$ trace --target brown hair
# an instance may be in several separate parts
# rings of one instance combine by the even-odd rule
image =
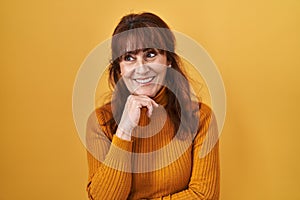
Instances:
[[[121,121],[122,114],[127,98],[130,94],[125,84],[121,78],[119,60],[120,56],[129,51],[146,48],[156,48],[162,53],[166,55],[168,63],[170,63],[173,70],[167,70],[165,79],[166,89],[166,95],[168,95],[168,103],[165,108],[174,126],[175,131],[179,133],[179,136],[186,132],[193,133],[198,130],[198,118],[195,111],[192,107],[192,103],[189,83],[186,75],[181,67],[181,62],[179,57],[175,52],[175,37],[169,27],[161,18],[154,14],[145,12],[140,14],[131,14],[124,16],[114,30],[111,47],[112,49],[112,60],[109,69],[109,82],[114,90],[114,94],[112,102],[112,107],[115,119],[110,119],[110,127],[113,133],[117,130],[117,123]],[[168,89],[172,87],[172,91]]]

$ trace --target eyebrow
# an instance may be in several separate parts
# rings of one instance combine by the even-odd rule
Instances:
[[[153,48],[145,48],[143,49],[139,49],[132,51],[128,51],[124,53],[127,54],[134,54],[134,55],[141,51],[146,52],[150,50],[152,50],[159,51],[157,49]]]

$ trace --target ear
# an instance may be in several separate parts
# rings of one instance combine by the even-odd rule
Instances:
[[[173,63],[169,60],[167,60],[167,67],[170,68],[172,67],[171,63]]]
[[[117,74],[119,80],[123,75],[120,70],[114,73],[118,73]]]

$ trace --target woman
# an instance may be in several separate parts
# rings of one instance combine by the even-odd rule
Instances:
[[[215,120],[209,107],[202,103],[192,101],[189,83],[181,66],[180,59],[175,52],[175,37],[166,23],[159,17],[151,13],[125,15],[114,30],[112,41],[112,60],[109,70],[110,75],[109,81],[114,90],[113,97],[111,102],[95,110],[90,117],[87,124],[87,139],[89,174],[87,189],[89,198],[94,200],[107,199],[219,199],[219,163],[218,142],[205,157],[198,156],[207,149],[203,144],[206,136],[217,137],[218,133]]]

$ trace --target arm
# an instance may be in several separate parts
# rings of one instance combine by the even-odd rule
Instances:
[[[97,117],[95,112],[88,118],[86,137],[87,148],[88,150],[87,155],[89,171],[88,183],[86,189],[88,193],[89,199],[95,200],[110,199],[127,199],[130,192],[132,176],[130,172],[131,166],[131,156],[127,153],[132,151],[132,142],[123,140],[114,135],[111,134],[105,126],[100,127],[98,120],[100,120],[100,124],[105,121],[105,114],[100,112]],[[112,140],[111,142],[108,138]]]
[[[158,198],[154,198],[153,200],[157,200],[161,199],[165,200],[169,199],[176,200],[184,200],[194,199],[209,200],[219,200],[220,180],[219,147],[218,142],[212,147],[212,141],[217,141],[218,133],[216,121],[210,110],[207,106],[202,105],[200,116],[200,127],[192,145],[193,145],[193,152],[192,150],[193,161],[192,172],[189,184],[187,189],[178,192],[170,195]],[[201,154],[205,153],[205,151],[209,151],[211,148],[211,151],[205,156],[201,158]]]
[[[108,129],[107,120],[112,118],[111,110],[107,112],[103,111],[99,111],[92,114],[88,120],[87,131],[88,164],[89,166],[89,181],[87,187],[89,198],[94,200],[111,199],[127,199],[130,192],[132,179],[131,170],[131,157],[130,152],[132,152],[132,146],[131,137],[132,131],[137,125],[139,121],[141,109],[143,107],[148,107],[148,116],[152,115],[153,106],[157,107],[159,105],[146,95],[130,95],[127,99],[120,123],[119,124],[116,133],[114,134]],[[108,138],[112,138],[111,145]],[[102,126],[98,127],[100,123]]]

